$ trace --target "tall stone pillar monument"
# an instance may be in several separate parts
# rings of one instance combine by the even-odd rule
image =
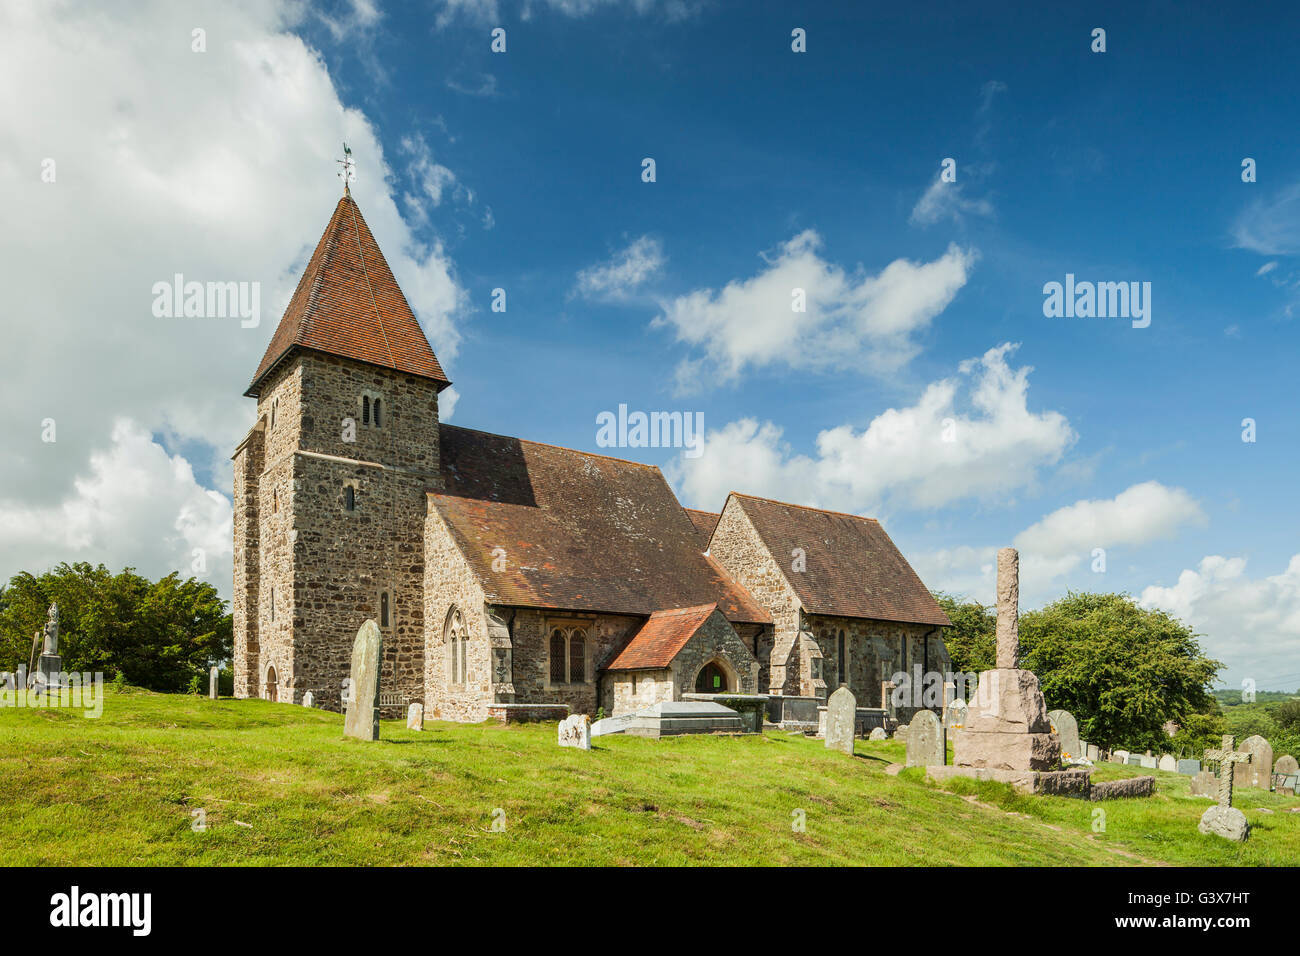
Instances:
[[[977,691],[970,702],[967,723],[954,734],[954,766],[1027,771],[1059,770],[1061,749],[1059,737],[1053,733],[1037,678],[1031,671],[1019,669],[1018,602],[1018,551],[1005,547],[998,552],[997,583],[996,668],[980,674]]]

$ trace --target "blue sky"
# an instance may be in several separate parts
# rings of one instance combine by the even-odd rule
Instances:
[[[1298,453],[1294,373],[1300,209],[1293,9],[1193,10],[1172,3],[1055,10],[1032,4],[865,5],[571,0],[382,4],[356,2],[217,13],[202,4],[175,15],[158,43],[212,20],[205,59],[168,52],[166,82],[193,93],[195,153],[152,168],[241,209],[226,225],[208,208],[175,225],[175,233],[250,236],[249,260],[225,259],[232,243],[190,250],[188,271],[248,275],[267,286],[267,319],[250,336],[162,342],[160,356],[209,348],[231,358],[190,371],[184,396],[155,417],[106,385],[116,450],[131,442],[187,466],[215,526],[229,483],[227,456],[252,414],[241,393],[339,189],[331,162],[348,138],[357,154],[355,194],[455,383],[454,423],[594,451],[597,413],[617,409],[702,411],[709,438],[698,461],[671,449],[616,448],[609,453],[661,465],[686,505],[718,510],[729,488],[878,516],[929,585],[991,600],[993,549],[1021,546],[1026,608],[1073,590],[1122,590],[1188,618],[1228,667],[1225,683],[1300,687],[1300,565],[1294,490]],[[10,522],[25,534],[77,498],[71,475],[99,475],[110,429],[107,416],[78,433],[46,498],[39,457],[18,456]],[[1072,272],[1080,280],[1150,282],[1151,326],[1110,318],[1044,318],[1043,286]],[[134,144],[169,127],[116,77],[118,118]],[[285,104],[275,122],[216,119],[241,97]],[[785,322],[792,276],[809,278],[810,312]],[[86,552],[120,564],[132,559],[106,538]],[[32,157],[43,155],[33,127],[9,132]],[[936,183],[943,158],[956,159],[956,183]],[[42,549],[13,547],[8,562],[39,560]],[[946,418],[957,430],[952,447],[934,444]],[[492,28],[506,29],[506,53],[490,51]],[[1106,549],[1106,573],[1091,571],[1093,547]],[[506,290],[507,311],[491,312],[492,289]],[[793,28],[805,29],[807,53],[791,51]],[[1257,161],[1257,182],[1242,182],[1243,158]],[[656,182],[642,182],[642,158],[656,160]],[[1242,442],[1242,419],[1256,420],[1257,441]],[[158,276],[181,268],[156,249]],[[1106,30],[1105,53],[1090,50],[1095,27]],[[76,15],[47,31],[88,29]]]

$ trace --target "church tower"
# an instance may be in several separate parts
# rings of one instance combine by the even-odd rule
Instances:
[[[440,489],[438,394],[450,384],[353,198],[346,193],[338,203],[245,394],[258,400],[257,422],[234,454],[234,695],[299,703],[309,690],[316,705],[339,711],[356,631],[368,617],[380,623],[384,645],[381,689],[406,700],[424,700],[423,537],[427,491]]]

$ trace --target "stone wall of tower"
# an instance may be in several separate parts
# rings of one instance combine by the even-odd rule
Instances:
[[[801,604],[774,558],[763,544],[756,530],[735,499],[731,497],[723,510],[710,543],[710,555],[764,607],[771,613],[774,623],[768,660],[761,662],[769,683],[761,692],[779,694],[812,694],[812,689],[801,673],[799,647]],[[784,560],[790,556],[776,556]]]
[[[302,403],[302,369],[297,362],[289,362],[263,384],[258,404],[259,420],[264,421],[264,465],[257,482],[258,546],[257,628],[259,641],[251,695],[296,703],[294,672],[294,608],[295,598],[293,557],[294,527],[294,470]]]
[[[238,699],[258,696],[258,666],[259,644],[258,638],[260,573],[260,527],[258,503],[259,478],[264,467],[264,422],[260,419],[233,456],[234,485],[233,494],[234,579],[232,610],[234,636],[232,662],[234,681],[234,694]]]
[[[488,719],[488,705],[493,703],[489,625],[484,592],[435,506],[429,503],[425,520],[424,645],[425,718],[473,722]],[[453,609],[458,610],[469,642],[466,657],[466,681],[454,680],[447,623]]]
[[[384,709],[384,717],[401,716],[408,701],[424,701],[424,527],[427,489],[442,487],[438,467],[439,432],[436,387],[429,380],[333,356],[304,352],[300,357],[300,435],[292,456],[291,488],[293,523],[290,564],[293,593],[294,701],[310,689],[319,707],[340,710],[343,680],[348,676],[353,642],[360,625],[370,617],[381,623],[384,644],[380,690],[400,695],[402,704]],[[384,627],[381,599],[387,592],[389,619]],[[373,399],[380,398],[381,418],[376,426]],[[363,398],[371,399],[369,421],[363,411]],[[348,511],[346,494],[350,487],[354,507]]]

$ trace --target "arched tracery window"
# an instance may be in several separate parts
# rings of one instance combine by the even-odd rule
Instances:
[[[551,684],[579,683],[588,683],[587,636],[586,627],[580,624],[554,625],[550,632],[548,644],[549,672],[549,680]]]

